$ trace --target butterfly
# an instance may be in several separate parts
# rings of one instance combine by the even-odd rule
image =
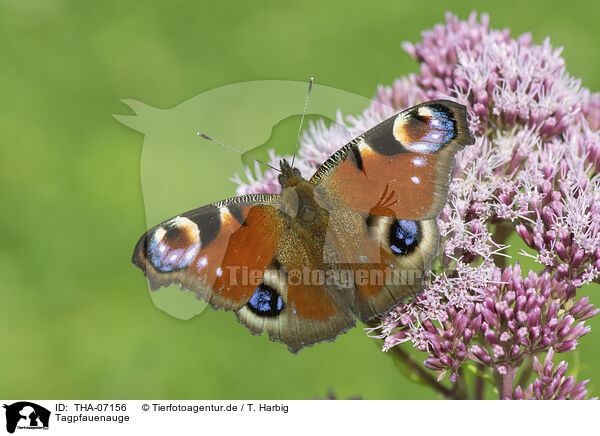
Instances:
[[[420,104],[394,115],[351,141],[326,160],[308,181],[286,159],[280,162],[280,193],[244,195],[221,201],[178,215],[148,230],[137,242],[131,261],[146,274],[151,290],[175,284],[194,293],[216,309],[233,311],[239,321],[255,335],[266,331],[271,340],[283,342],[293,354],[305,347],[324,341],[331,341],[356,325],[356,317],[365,322],[386,313],[405,298],[421,291],[425,274],[438,249],[440,233],[435,219],[445,204],[456,152],[475,142],[469,130],[466,107],[448,100],[435,100]]]

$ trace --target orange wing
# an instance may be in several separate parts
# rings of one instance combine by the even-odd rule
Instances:
[[[421,104],[388,119],[347,144],[324,163],[311,179],[320,195],[339,198],[341,206],[367,213],[416,220],[436,217],[445,203],[456,152],[475,141],[468,130],[465,107],[450,101],[439,100]]]
[[[407,296],[421,291],[423,280],[438,249],[438,230],[436,217],[445,203],[456,152],[475,141],[469,132],[465,107],[449,101],[439,100],[421,104],[398,114],[383,122],[343,147],[323,164],[310,180],[315,186],[315,196],[320,205],[330,213],[325,256],[333,269],[350,268],[353,276],[353,299],[351,306],[360,319],[364,321],[387,312]]]
[[[151,229],[141,237],[134,251],[133,261],[147,276],[151,289],[175,284],[194,292],[216,309],[235,310],[247,303],[253,294],[262,275],[249,280],[248,271],[264,272],[272,260],[278,244],[282,226],[282,219],[278,208],[279,195],[250,195],[212,204],[177,216]]]
[[[336,295],[337,289],[322,282],[305,277],[306,272],[324,271],[312,242],[300,236],[296,230],[292,218],[280,211],[280,195],[257,194],[235,198],[207,206],[175,217],[151,229],[141,237],[134,251],[133,263],[145,272],[152,290],[174,284],[191,291],[217,309],[235,311],[238,320],[255,334],[267,331],[271,339],[286,343],[292,353],[323,340],[333,340],[336,336],[354,326],[355,320],[349,305]],[[298,272],[300,277],[291,277]]]

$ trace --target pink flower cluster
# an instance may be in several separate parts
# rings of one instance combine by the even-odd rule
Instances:
[[[311,125],[304,135],[296,162],[304,176],[309,177],[329,156],[348,141],[399,110],[430,99],[449,98],[468,107],[470,125],[477,142],[458,154],[447,204],[438,218],[443,243],[423,293],[397,306],[370,334],[384,340],[384,351],[408,342],[427,354],[424,365],[438,374],[438,382],[447,374],[452,382],[458,381],[467,362],[491,373],[503,398],[585,398],[585,385],[565,376],[566,364],[552,365],[553,354],[574,350],[580,337],[591,331],[585,321],[598,313],[585,294],[587,284],[600,281],[600,95],[587,90],[567,72],[561,50],[553,48],[548,39],[536,46],[528,33],[512,39],[508,30],[490,30],[488,17],[472,14],[465,22],[448,13],[445,22],[424,33],[420,44],[404,43],[404,48],[420,65],[420,73],[396,80],[391,87],[380,86],[372,104],[361,115],[342,117],[328,127],[323,121]],[[276,174],[270,170],[261,175],[248,172],[249,184],[236,177],[238,193],[275,192],[278,188]],[[515,375],[520,366],[533,364],[537,378],[528,388],[516,385]],[[522,238],[524,249],[512,261],[506,252],[510,236]],[[533,258],[540,267],[523,274],[517,258]],[[542,368],[536,356],[540,352],[548,355]]]
[[[587,380],[577,383],[572,376],[566,376],[568,365],[565,361],[561,361],[555,368],[553,361],[554,355],[554,351],[551,347],[547,353],[543,365],[539,360],[537,356],[533,356],[533,367],[537,378],[523,390],[520,385],[515,388],[513,396],[507,398],[520,400],[525,399],[532,399],[543,400],[554,399],[559,400],[568,399],[572,400],[585,399],[587,391],[585,386],[590,382]]]

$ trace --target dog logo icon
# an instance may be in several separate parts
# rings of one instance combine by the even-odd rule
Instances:
[[[6,428],[9,433],[14,433],[16,429],[48,429],[50,416],[51,412],[45,408],[32,402],[22,401],[7,405],[2,405],[6,410]]]

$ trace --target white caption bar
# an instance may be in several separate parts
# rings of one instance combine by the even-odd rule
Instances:
[[[343,432],[366,435],[379,433],[402,434],[479,435],[534,434],[542,434],[546,429],[551,434],[574,434],[578,431],[590,431],[599,402],[565,402],[435,401],[261,401],[257,400],[237,401],[154,401],[92,401],[0,400],[4,407],[0,434],[9,429],[19,436],[40,435],[32,430],[45,429],[44,436],[57,435],[120,435],[143,434],[147,435],[228,434],[238,431],[247,435],[292,434],[339,434]]]

